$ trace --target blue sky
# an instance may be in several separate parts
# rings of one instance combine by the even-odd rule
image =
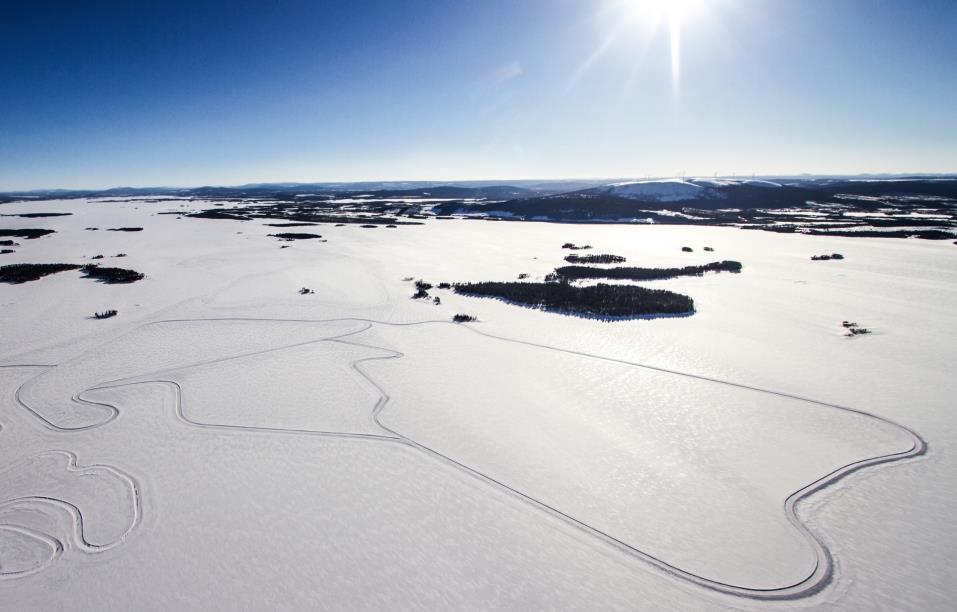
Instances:
[[[0,189],[225,184],[271,181],[378,180],[438,180],[750,174],[957,171],[957,1],[909,0],[688,0],[680,16],[680,81],[674,78],[669,10],[652,0],[322,1],[10,2],[0,6]]]

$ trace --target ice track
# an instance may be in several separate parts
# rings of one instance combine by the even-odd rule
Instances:
[[[187,426],[237,433],[333,437],[380,443],[402,444],[474,477],[578,529],[602,542],[671,576],[709,590],[744,598],[760,600],[792,600],[811,596],[828,586],[834,578],[834,560],[824,541],[803,523],[796,512],[796,504],[817,492],[864,468],[915,458],[927,453],[927,443],[918,433],[898,423],[861,409],[818,401],[811,398],[709,377],[494,335],[468,325],[462,326],[471,332],[493,340],[659,372],[791,399],[849,413],[892,426],[908,436],[912,444],[908,450],[868,458],[843,465],[790,494],[783,503],[783,511],[788,521],[813,550],[816,560],[813,571],[800,581],[774,588],[760,589],[713,580],[671,564],[474,468],[400,433],[382,423],[380,416],[391,399],[387,390],[374,379],[364,366],[367,362],[401,358],[405,355],[399,351],[358,342],[351,338],[376,326],[460,325],[446,321],[425,321],[410,323],[395,323],[359,318],[305,319],[236,318],[170,319],[143,325],[214,322],[325,323],[351,322],[363,324],[362,328],[337,335],[194,363],[187,367],[224,362],[239,358],[325,342],[345,344],[374,350],[384,354],[354,360],[348,365],[379,394],[370,417],[382,434],[240,425],[199,421],[184,413],[182,385],[165,375],[183,366],[102,382],[74,393],[72,399],[76,404],[106,412],[98,422],[78,427],[61,426],[30,406],[20,394],[26,382],[17,389],[16,398],[19,405],[47,428],[60,433],[78,432],[106,425],[117,417],[119,410],[116,406],[83,398],[84,393],[144,384],[159,384],[171,387],[175,395],[174,417]],[[50,504],[72,516],[74,544],[85,553],[105,551],[123,543],[140,520],[139,488],[133,478],[111,466],[77,467],[75,456],[65,451],[54,451],[69,457],[70,470],[95,469],[106,470],[125,481],[133,492],[134,521],[120,539],[104,545],[91,545],[83,536],[83,515],[79,508],[67,501],[54,498],[30,497],[0,500],[0,533],[5,530],[41,541],[50,550],[46,563],[26,571],[5,573],[0,566],[0,577],[10,578],[34,573],[56,560],[64,548],[64,542],[51,535],[37,532],[29,527],[4,522],[4,508],[26,503]],[[0,366],[1,367],[35,367],[49,369],[56,366],[40,365]]]

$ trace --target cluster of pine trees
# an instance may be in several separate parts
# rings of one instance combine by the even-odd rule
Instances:
[[[415,281],[416,292],[413,294],[412,299],[423,299],[429,297],[428,291],[433,288],[433,285],[421,279]]]

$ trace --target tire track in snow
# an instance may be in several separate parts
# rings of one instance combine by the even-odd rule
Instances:
[[[50,506],[66,512],[71,518],[71,536],[72,544],[83,553],[94,554],[110,550],[124,544],[142,520],[141,493],[141,486],[133,476],[114,466],[105,464],[78,465],[77,457],[73,452],[64,450],[51,450],[34,455],[30,458],[58,455],[66,459],[66,471],[72,473],[78,473],[82,476],[88,475],[94,470],[108,472],[126,485],[132,498],[131,523],[118,538],[105,544],[94,544],[87,539],[82,510],[78,506],[66,499],[47,495],[24,495],[0,500],[0,514],[6,509],[33,503]],[[4,523],[0,523],[0,530],[17,532],[44,543],[52,550],[50,556],[36,566],[25,570],[4,572],[0,569],[0,580],[27,576],[43,570],[59,558],[65,549],[65,543],[54,535],[45,533],[23,525]],[[16,470],[19,464],[26,463],[27,458],[2,471],[0,475]]]
[[[182,399],[182,387],[177,381],[166,379],[150,379],[104,385],[100,385],[90,388],[85,391],[93,391],[123,388],[138,385],[154,384],[167,385],[173,388],[175,396],[174,414],[178,420],[187,425],[203,429],[233,432],[277,434],[298,435],[343,438],[351,439],[397,441],[396,436],[379,434],[291,428],[280,428],[203,422],[192,419],[184,413]]]
[[[108,411],[108,416],[101,420],[88,425],[69,427],[58,425],[30,406],[22,398],[22,391],[24,387],[38,379],[47,372],[43,371],[32,377],[20,385],[15,392],[15,398],[18,404],[34,416],[48,429],[61,433],[70,433],[87,431],[108,424],[117,418],[119,413],[116,407],[110,404],[83,399],[81,396],[83,391],[71,395],[71,402],[81,405],[94,406]],[[245,357],[249,357],[311,344],[363,332],[372,326],[370,322],[366,327],[341,334],[319,338],[301,342],[209,360],[179,365],[146,374],[151,375],[161,372],[169,372],[227,361]],[[186,322],[226,320],[230,321],[243,319],[189,319],[179,320],[173,319],[146,323],[126,331],[119,336],[101,344],[97,348],[103,347],[126,335],[130,334],[143,327],[173,322]],[[56,364],[23,364],[0,365],[0,368],[38,367],[50,369],[60,366]],[[108,383],[137,378],[141,378],[144,374],[104,382]],[[290,322],[286,320],[255,319],[247,319],[253,321]],[[336,319],[328,322],[338,322],[355,321],[354,319]],[[81,355],[70,359],[67,363],[81,359]],[[325,321],[310,321],[315,323]]]

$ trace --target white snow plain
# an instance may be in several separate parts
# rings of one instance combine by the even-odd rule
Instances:
[[[957,591],[951,578],[957,539],[953,486],[957,479],[954,358],[957,354],[957,249],[950,242],[816,237],[708,227],[561,224],[439,220],[394,229],[314,226],[329,241],[278,242],[264,221],[207,220],[155,214],[206,203],[74,200],[5,204],[2,212],[73,212],[72,216],[28,219],[0,216],[0,228],[46,227],[58,233],[19,244],[1,263],[97,262],[144,271],[146,279],[130,285],[103,285],[67,271],[21,285],[0,285],[0,603],[8,609],[436,609],[949,609]],[[432,281],[540,279],[563,261],[565,241],[628,257],[629,265],[664,267],[733,258],[745,271],[646,283],[692,295],[698,312],[690,317],[606,322],[555,314],[433,289],[442,304],[411,300],[411,277]],[[874,333],[845,338],[842,320],[854,320]],[[844,253],[844,261],[811,262],[811,254]],[[455,312],[478,316],[476,323],[451,324]],[[113,319],[93,320],[92,312],[117,308]],[[121,225],[145,228],[135,233],[104,231]]]

